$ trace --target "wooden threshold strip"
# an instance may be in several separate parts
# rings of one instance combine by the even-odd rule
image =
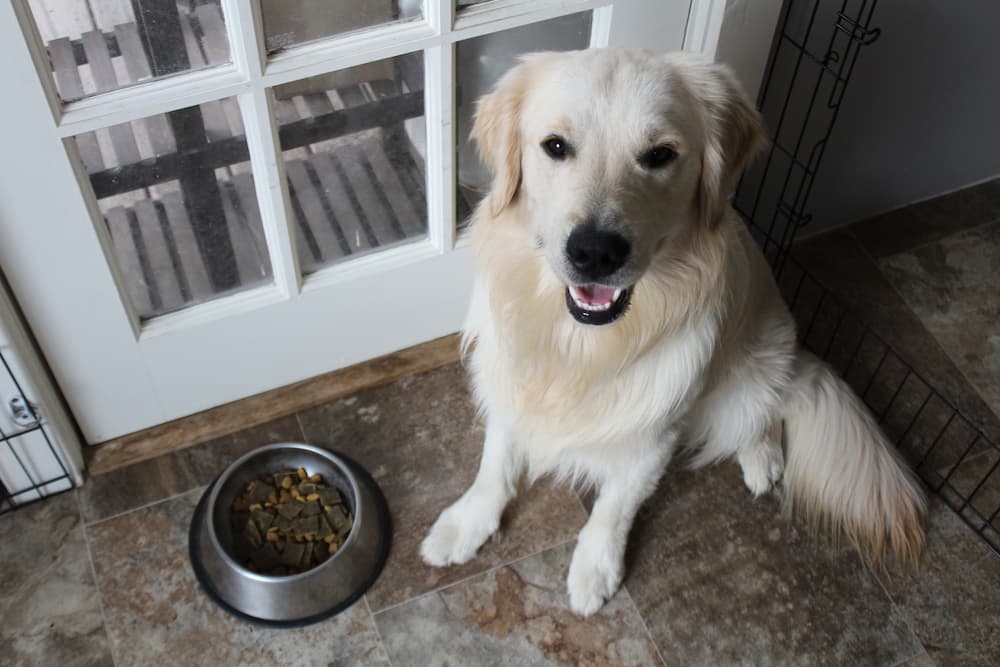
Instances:
[[[86,448],[87,467],[89,475],[97,475],[192,446],[397,380],[404,377],[429,371],[459,359],[459,334],[453,334],[378,358],[233,402]]]

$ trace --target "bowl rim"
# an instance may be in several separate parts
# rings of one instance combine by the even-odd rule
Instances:
[[[335,554],[314,568],[291,575],[267,575],[254,572],[236,561],[222,545],[215,528],[214,513],[220,490],[238,469],[249,460],[273,450],[295,449],[307,451],[325,458],[335,465],[349,482],[353,496],[353,524],[358,524],[362,520],[361,495],[355,475],[347,464],[331,451],[310,444],[294,442],[271,443],[257,448],[239,457],[225,468],[213,483],[206,510],[204,520],[207,524],[207,530],[212,547],[227,564],[235,568],[240,574],[251,580],[263,583],[289,583],[313,577],[326,568],[331,566],[354,540],[358,532],[352,528],[346,541]]]

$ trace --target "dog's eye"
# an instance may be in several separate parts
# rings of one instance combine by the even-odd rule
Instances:
[[[650,149],[639,157],[639,163],[647,169],[657,169],[666,166],[677,158],[677,154],[675,150],[669,146],[665,145],[659,145]]]
[[[541,145],[543,149],[549,157],[555,160],[562,160],[571,155],[573,150],[571,145],[562,137],[555,135],[547,138],[543,141]]]

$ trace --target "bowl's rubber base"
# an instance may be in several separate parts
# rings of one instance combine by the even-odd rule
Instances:
[[[358,483],[366,485],[372,494],[379,524],[382,528],[380,536],[380,542],[370,574],[360,586],[347,598],[323,612],[302,618],[289,620],[274,620],[255,617],[238,610],[226,602],[213,587],[199,556],[202,524],[204,520],[209,497],[215,484],[215,480],[206,488],[197,505],[189,529],[189,556],[196,579],[204,593],[222,609],[240,620],[257,625],[274,628],[298,628],[317,623],[333,616],[353,605],[374,583],[380,574],[388,557],[391,541],[391,519],[386,500],[379,486],[366,470],[349,458],[338,452],[333,452],[352,469]]]

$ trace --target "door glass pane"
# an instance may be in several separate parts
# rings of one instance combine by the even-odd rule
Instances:
[[[273,88],[280,139],[294,218],[294,231],[303,272],[310,273],[326,265],[404,241],[425,237],[427,232],[425,176],[425,136],[423,86],[423,53],[412,53],[290,83]]]
[[[230,62],[230,50],[219,0],[192,2],[188,0],[28,0],[41,37],[47,48],[52,71],[60,97],[66,102],[171,75]]]
[[[351,31],[392,22],[423,17],[423,0],[303,0],[260,0],[267,53],[272,54],[292,46]]]
[[[128,295],[142,320],[222,295],[271,281],[271,268],[257,203],[244,131],[236,98],[228,98],[74,136],[74,140],[113,241],[113,252],[123,276]]]
[[[592,12],[582,12],[486,35],[457,43],[456,51],[457,88],[456,92],[458,187],[457,215],[460,229],[466,225],[472,210],[490,186],[490,173],[479,157],[475,144],[469,137],[477,99],[488,92],[500,76],[516,63],[518,57],[525,53],[544,50],[551,51],[581,49],[589,46],[592,16]]]

